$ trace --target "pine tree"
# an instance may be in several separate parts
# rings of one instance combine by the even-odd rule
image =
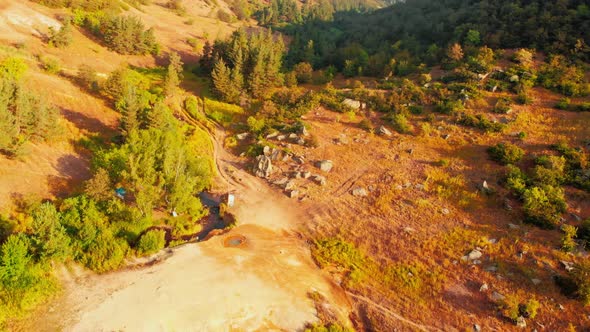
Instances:
[[[128,86],[125,90],[124,94],[117,108],[122,112],[121,124],[121,128],[125,136],[129,136],[132,132],[139,129],[140,125],[139,121],[138,116],[140,109],[140,103],[136,92],[136,88],[132,86]]]
[[[178,53],[172,52],[169,57],[169,64],[167,68],[167,73],[164,82],[164,88],[166,96],[172,96],[176,91],[179,85],[182,78],[183,64]]]
[[[231,72],[224,61],[218,58],[215,62],[214,67],[212,73],[213,82],[215,91],[220,98],[225,101],[229,101],[232,91]]]

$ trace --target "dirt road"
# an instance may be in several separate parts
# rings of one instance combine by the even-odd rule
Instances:
[[[238,218],[238,226],[228,233],[203,242],[185,245],[172,251],[171,257],[161,263],[146,268],[126,270],[100,276],[66,272],[70,279],[66,284],[63,298],[35,326],[36,330],[95,331],[208,331],[301,330],[308,323],[317,321],[315,305],[308,295],[312,292],[318,292],[326,298],[332,311],[343,320],[347,320],[349,305],[344,292],[330,282],[312,262],[307,245],[292,231],[300,215],[293,202],[282,195],[273,191],[262,181],[241,170],[234,170],[231,175],[225,170],[235,162],[234,157],[223,150],[218,136],[214,141],[216,160],[222,186],[230,186],[238,191],[238,201],[234,211]],[[233,235],[242,235],[247,241],[238,247],[226,247],[224,241]],[[219,129],[216,135],[224,135]]]

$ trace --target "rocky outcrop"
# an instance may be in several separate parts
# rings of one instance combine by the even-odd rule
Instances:
[[[273,170],[272,162],[270,157],[265,155],[260,155],[256,158],[256,162],[253,171],[256,176],[263,178],[267,178],[272,174]]]

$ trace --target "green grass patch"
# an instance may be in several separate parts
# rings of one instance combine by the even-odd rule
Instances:
[[[211,99],[205,98],[205,114],[214,121],[220,124],[225,127],[236,121],[240,116],[244,114],[244,110],[240,106],[217,101]]]

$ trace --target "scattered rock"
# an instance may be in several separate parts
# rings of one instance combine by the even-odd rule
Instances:
[[[249,135],[249,133],[247,132],[243,132],[245,133],[237,134],[236,137],[238,140],[242,140],[246,139]]]
[[[272,173],[273,172],[273,168],[271,160],[268,156],[264,155],[259,155],[261,156],[256,157],[256,162],[253,170],[254,174],[258,177],[264,178],[268,178]]]
[[[565,270],[569,272],[573,270],[574,268],[574,264],[573,262],[561,261],[559,262],[564,266]]]
[[[274,132],[269,134],[266,136],[266,139],[271,139],[277,137],[279,133],[278,132]]]
[[[295,188],[295,184],[296,185],[294,180],[292,180],[288,181],[288,182],[284,184],[284,189],[288,191],[289,190],[293,190]]]
[[[488,185],[487,181],[484,180],[482,184],[480,189],[482,193],[489,195],[493,194],[494,192],[494,190]]]
[[[505,298],[505,296],[496,291],[494,291],[491,296],[491,300],[495,302],[503,301]]]
[[[304,126],[302,126],[300,131],[301,135],[305,136],[309,136],[309,133],[306,127]]]
[[[305,143],[305,139],[301,138],[298,138],[296,142],[298,145],[304,145]]]
[[[300,172],[294,172],[293,174],[292,172],[292,177],[296,179],[298,179],[302,178],[302,173]]]
[[[447,215],[451,212],[446,208],[443,208],[441,211],[443,215]]]
[[[535,285],[539,285],[541,282],[541,280],[536,278],[532,278],[534,279],[531,279],[531,282]]]
[[[565,310],[564,306],[562,304],[558,304],[558,307],[561,311]]]
[[[315,182],[316,182],[321,185],[323,186],[326,185],[327,182],[325,177],[320,175],[316,175],[314,178]]]
[[[392,132],[390,130],[383,126],[380,126],[378,129],[378,134],[390,137],[391,135],[392,137]]]
[[[277,135],[277,140],[280,141],[282,141],[286,139],[286,136],[284,135],[279,135],[278,137]]]
[[[396,185],[395,188],[397,190],[403,190],[404,187],[400,185]]]
[[[347,98],[343,100],[342,104],[355,110],[357,110],[361,108],[362,107],[362,103],[360,101],[351,99],[349,98]]]
[[[491,244],[495,244],[497,243],[497,239],[493,238],[489,239],[488,238],[488,243]]]
[[[414,152],[414,150],[412,149],[408,149],[407,152],[408,154],[412,155]]]
[[[290,198],[297,198],[299,195],[299,191],[297,190],[291,190],[288,195],[289,195]]]
[[[311,172],[304,172],[302,175],[303,178],[305,179],[309,179],[311,176]]]
[[[521,316],[520,315],[517,319],[516,324],[519,328],[526,328],[527,324],[525,318]]]
[[[293,161],[294,161],[299,164],[304,164],[305,162],[305,157],[303,156],[293,156]]]
[[[264,146],[263,149],[263,154],[266,156],[270,156],[271,152],[271,148],[268,146]]]
[[[408,188],[412,186],[411,182],[405,182],[403,186],[404,188]]]
[[[509,229],[514,229],[512,230],[520,229],[520,226],[518,225],[514,225],[516,224],[509,223],[508,225]]]
[[[468,255],[468,259],[471,260],[475,260],[481,258],[483,254],[482,253],[482,252],[476,249],[473,249]]]
[[[582,218],[576,214],[572,213],[571,214],[571,215],[575,220],[579,222],[582,221]]]
[[[298,137],[298,135],[294,133],[292,133],[288,135],[289,139],[297,139]]]
[[[273,184],[280,186],[283,186],[290,180],[286,177],[284,177],[280,179],[273,182]]]
[[[426,187],[422,184],[416,184],[415,187],[416,190],[424,190],[425,188]]]
[[[474,260],[473,259],[472,264],[477,265],[479,265],[483,262],[480,260]]]
[[[484,292],[488,290],[489,288],[488,284],[486,283],[482,284],[482,285],[479,290],[480,292]]]
[[[361,187],[357,187],[352,190],[351,194],[356,197],[364,197],[368,196],[368,193],[366,189]]]
[[[495,272],[497,271],[497,267],[495,265],[491,265],[486,267],[483,269],[487,272]]]
[[[330,160],[322,160],[317,163],[317,167],[324,172],[329,172],[333,167],[333,162]]]
[[[444,134],[442,138],[445,140],[447,140],[452,136],[450,134],[445,134],[445,136]]]
[[[405,227],[403,230],[404,232],[409,234],[415,232],[415,230],[413,228],[409,227]]]
[[[475,332],[479,332],[481,331],[481,327],[477,324],[474,324],[473,327],[473,331]]]

